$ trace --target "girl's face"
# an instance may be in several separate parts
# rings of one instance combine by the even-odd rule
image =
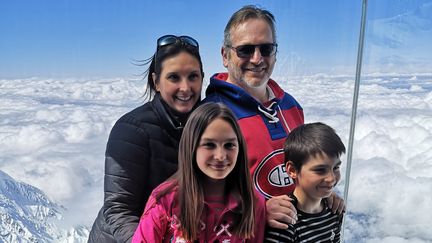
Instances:
[[[201,72],[199,61],[193,56],[186,52],[181,52],[178,54],[168,58],[163,61],[162,64],[161,74],[159,80],[155,85],[156,90],[160,93],[163,99],[171,108],[180,113],[187,113],[191,111],[194,106],[199,100],[201,92],[203,78]],[[152,73],[154,81],[157,78],[155,73]]]
[[[220,118],[217,118],[208,125],[201,137],[196,153],[196,158],[197,164],[200,170],[211,179],[220,180],[226,178],[234,168],[236,163],[239,150],[239,146],[237,136],[230,123]]]

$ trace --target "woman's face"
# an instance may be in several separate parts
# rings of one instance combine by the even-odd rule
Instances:
[[[192,55],[186,52],[180,52],[179,54],[169,57],[162,62],[162,68],[159,80],[155,85],[156,90],[160,93],[163,99],[171,108],[180,113],[185,113],[190,112],[195,105],[199,100],[201,92],[203,78],[201,72],[199,61]],[[156,74],[153,72],[153,80],[156,80]]]

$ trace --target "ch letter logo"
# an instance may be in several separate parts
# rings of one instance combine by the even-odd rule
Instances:
[[[265,157],[259,164],[254,173],[253,178],[255,186],[266,198],[279,195],[287,194],[294,189],[294,181],[290,178],[286,172],[284,163],[283,165],[284,157],[283,148],[272,152]]]

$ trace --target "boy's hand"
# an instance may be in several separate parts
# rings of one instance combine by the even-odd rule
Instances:
[[[340,197],[333,191],[331,195],[327,198],[326,198],[329,208],[331,208],[332,212],[335,213],[341,214],[345,213],[345,206],[346,206],[343,199]]]
[[[267,223],[270,227],[282,229],[287,229],[289,224],[295,224],[297,221],[297,212],[294,206],[291,201],[294,200],[285,195],[274,197],[266,201],[267,219]]]

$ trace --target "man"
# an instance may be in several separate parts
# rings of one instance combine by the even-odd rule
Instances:
[[[296,211],[287,195],[293,191],[295,187],[293,180],[289,177],[285,170],[283,149],[284,141],[290,131],[304,122],[303,110],[297,101],[280,87],[274,80],[270,79],[276,60],[277,45],[274,21],[274,17],[270,12],[248,4],[232,15],[224,31],[224,44],[221,50],[224,65],[229,73],[218,73],[213,76],[207,89],[205,102],[223,102],[235,112],[248,146],[248,156],[250,169],[256,189],[267,198],[267,219],[269,226],[277,228],[286,228],[297,220]],[[337,197],[333,206],[334,211],[342,211],[344,206],[341,199]]]

